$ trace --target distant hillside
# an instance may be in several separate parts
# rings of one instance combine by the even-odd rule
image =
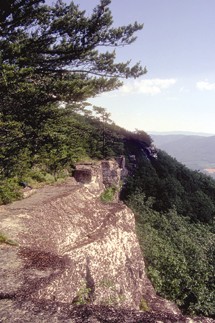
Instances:
[[[184,135],[191,136],[189,135],[196,136],[201,136],[205,137],[214,136],[215,134],[213,133],[198,132],[186,131],[172,131],[162,132],[158,131],[154,131],[152,132],[148,132],[149,134],[153,136],[154,135]]]
[[[194,170],[200,170],[205,172],[215,177],[215,172],[213,174],[213,169],[215,170],[215,136],[211,136],[207,137],[205,136],[174,134],[176,135],[151,135],[154,142],[157,147],[165,151],[173,157],[190,168]]]

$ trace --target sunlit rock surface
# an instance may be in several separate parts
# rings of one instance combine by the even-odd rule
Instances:
[[[136,235],[134,215],[122,202],[102,203],[99,196],[107,186],[120,184],[122,168],[114,161],[94,164],[78,165],[80,183],[71,177],[65,184],[44,187],[31,196],[25,199],[0,208],[0,231],[15,243],[0,245],[0,322],[6,322],[136,322],[190,322],[187,318],[183,317],[175,305],[156,296],[154,289],[146,276],[144,263]],[[201,317],[201,321],[196,320],[192,322],[207,322],[211,321]],[[144,311],[139,313],[140,308]]]

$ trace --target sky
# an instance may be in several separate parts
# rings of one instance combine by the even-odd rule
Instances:
[[[126,80],[121,88],[116,91],[109,92],[89,100],[92,104],[106,108],[111,114],[112,121],[129,130],[141,129],[148,132],[157,131],[189,131],[215,134],[215,21],[214,17],[215,7],[215,0],[112,0],[110,7],[112,12],[115,26],[125,25],[137,21],[144,24],[143,30],[137,33],[137,40],[132,45],[117,49],[117,60],[126,61],[131,59],[133,63],[139,62],[148,69],[147,74],[135,80]],[[73,1],[88,13],[98,4],[100,0],[75,0]]]

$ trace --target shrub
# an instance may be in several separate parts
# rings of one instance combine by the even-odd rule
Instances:
[[[21,198],[22,197],[22,193],[21,193],[17,178],[8,178],[10,179],[1,180],[0,183],[0,204],[7,204],[15,200],[17,200]]]
[[[22,181],[28,182],[27,183],[31,186],[36,187],[40,187],[42,183],[43,184],[51,184],[55,182],[55,180],[54,176],[42,169],[38,168],[34,168],[30,170],[27,175],[22,177]]]
[[[91,290],[91,288],[89,288],[85,285],[87,284],[82,284],[82,285],[77,293],[77,295],[74,301],[75,304],[78,305],[84,305],[88,303],[89,303],[89,301],[90,297],[89,297]]]
[[[148,305],[146,300],[143,298],[142,298],[140,302],[140,303],[139,307],[140,311],[146,312],[144,311],[149,311],[150,309]]]
[[[16,246],[18,244],[16,242],[12,240],[7,238],[4,234],[0,233],[0,244],[5,243],[7,244]]]
[[[100,198],[102,202],[107,203],[112,202],[114,199],[115,195],[117,191],[117,188],[113,186],[111,187],[106,188],[104,192],[101,194]]]

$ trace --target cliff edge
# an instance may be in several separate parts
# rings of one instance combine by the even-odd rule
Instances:
[[[14,242],[7,244],[0,244],[0,318],[2,323],[19,322],[130,322],[189,322],[189,319],[183,317],[178,309],[174,304],[158,297],[146,275],[144,263],[135,231],[135,222],[133,213],[122,202],[118,201],[117,193],[112,203],[105,203],[101,201],[100,197],[105,188],[119,185],[122,174],[125,170],[115,161],[108,161],[91,164],[78,165],[76,171],[75,178],[69,178],[66,183],[44,187],[28,198],[0,208],[0,232]],[[197,319],[193,322],[213,322],[208,319]]]

